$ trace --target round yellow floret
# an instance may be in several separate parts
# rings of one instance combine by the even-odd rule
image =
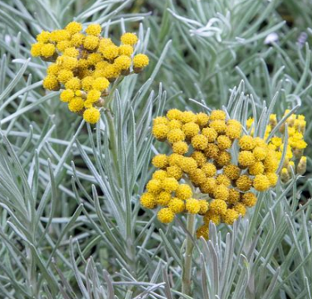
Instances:
[[[41,48],[41,50],[40,55],[46,58],[53,56],[55,52],[55,46],[53,44],[47,43],[49,44],[44,44]]]
[[[209,225],[210,221],[212,221],[215,225],[219,225],[221,221],[221,219],[220,215],[213,212],[212,210],[208,209],[208,210],[205,214],[203,218],[205,224],[208,225]]]
[[[72,35],[77,33],[81,31],[82,29],[82,25],[80,23],[76,22],[72,21],[74,22],[70,22],[65,28],[71,35],[72,33]]]
[[[182,130],[187,138],[191,138],[198,134],[200,130],[200,128],[196,123],[192,122],[188,123],[187,123],[182,126]]]
[[[209,238],[209,225],[205,225],[207,224],[201,226],[197,229],[196,234],[196,236],[198,239],[202,237],[206,240],[210,239]]]
[[[170,155],[169,158],[169,165],[172,166],[177,166],[181,165],[182,161],[184,158],[183,156],[175,153],[174,153]]]
[[[167,178],[166,178],[162,181],[161,186],[165,191],[170,192],[176,191],[179,186],[179,184],[178,182],[175,178],[169,177]]]
[[[228,199],[229,195],[229,188],[224,185],[217,185],[214,190],[213,192],[214,198],[219,199],[226,201]]]
[[[182,116],[182,111],[181,111],[177,109],[172,109],[168,111],[166,115],[169,120],[174,120],[172,119],[181,120]]]
[[[130,68],[131,64],[131,58],[125,55],[120,55],[122,56],[117,57],[114,62],[114,65],[120,70],[128,70]]]
[[[191,199],[187,199],[186,202],[185,207],[187,211],[188,212],[192,214],[197,214],[200,210],[200,204],[199,200],[192,198]]]
[[[83,117],[86,122],[92,124],[94,124],[98,122],[100,118],[100,114],[99,110],[93,107],[86,109],[83,114]]]
[[[217,140],[217,144],[220,150],[225,150],[230,148],[232,144],[232,143],[229,137],[228,137],[224,135],[219,135],[221,136],[218,136]]]
[[[264,147],[256,146],[253,150],[253,154],[256,160],[257,161],[261,161],[265,159],[267,154],[267,149]]]
[[[224,111],[220,110],[212,110],[210,115],[210,119],[211,121],[218,120],[225,120],[226,118],[226,113]]]
[[[234,221],[238,219],[239,215],[239,214],[236,210],[232,209],[227,209],[226,213],[222,216],[222,219],[225,224],[231,225],[235,222]]]
[[[79,54],[79,50],[78,50],[74,47],[68,47],[70,48],[66,48],[64,52],[64,54],[65,56],[74,57],[74,58],[78,56]]]
[[[269,180],[266,175],[258,174],[260,175],[256,175],[253,181],[253,187],[258,191],[264,191],[268,189],[269,189],[270,185],[271,185]]]
[[[41,49],[44,44],[40,42],[38,43],[32,44],[31,48],[31,52],[30,50],[32,56],[35,57],[37,57],[41,55]]]
[[[67,89],[63,91],[62,91],[60,95],[60,100],[63,102],[69,102],[73,99],[75,95],[73,90]]]
[[[60,70],[57,77],[59,82],[64,84],[65,83],[74,77],[74,76],[73,72],[69,70],[63,69],[64,70]]]
[[[175,165],[167,167],[167,175],[170,177],[172,177],[176,179],[176,180],[180,180],[182,178],[183,172],[181,168],[178,166]]]
[[[160,180],[157,180],[153,179],[151,180],[147,183],[146,188],[148,191],[149,192],[155,194],[159,193],[159,192],[161,189],[162,185]]]
[[[244,204],[240,203],[236,203],[233,207],[234,210],[240,215],[245,216],[246,212],[246,208]]]
[[[171,211],[175,213],[180,213],[184,212],[185,208],[185,204],[184,201],[178,198],[172,198],[169,203],[168,206]]]
[[[81,80],[81,82],[82,88],[86,91],[88,91],[92,89],[93,81],[94,83],[94,78],[91,76],[87,76],[85,77]]]
[[[164,170],[157,170],[153,173],[152,178],[158,180],[162,180],[168,177],[168,175],[166,171]]]
[[[227,136],[231,139],[238,139],[240,137],[242,130],[241,126],[239,127],[235,125],[228,125],[225,131],[226,136]]]
[[[46,31],[42,31],[41,33],[37,35],[36,39],[38,42],[47,43],[49,41],[51,33],[50,35],[50,32]]]
[[[55,77],[58,73],[60,69],[60,67],[56,64],[52,63],[54,64],[49,65],[49,67],[47,69],[47,74],[50,75],[55,75]]]
[[[67,30],[61,29],[59,30],[55,30],[51,32],[50,36],[50,40],[54,42],[58,42],[66,40],[69,40],[71,35]]]
[[[207,177],[212,177],[216,175],[217,169],[215,165],[211,163],[207,162],[209,163],[205,163],[202,167],[203,168],[201,168],[203,172],[204,172]]]
[[[240,192],[232,188],[230,189],[229,190],[229,196],[227,201],[229,204],[233,204],[239,201],[240,199]]]
[[[153,119],[153,125],[157,125],[162,124],[168,125],[169,123],[168,119],[165,117],[155,117],[157,118]]]
[[[101,96],[101,92],[97,90],[93,89],[89,91],[87,95],[87,102],[89,103],[93,103],[97,102],[100,98]]]
[[[81,33],[76,33],[71,37],[71,41],[70,42],[72,46],[77,47],[81,46],[83,44],[85,37],[85,35]]]
[[[120,41],[123,43],[121,44],[129,45],[133,46],[134,45],[138,42],[138,38],[135,34],[131,33],[125,33],[121,36]]]
[[[203,199],[204,200],[199,200],[200,208],[199,212],[197,212],[201,215],[203,215],[208,211],[209,205],[208,201]]]
[[[175,143],[179,141],[184,141],[185,139],[185,135],[181,129],[173,129],[169,131],[167,135],[167,140],[171,143]]]
[[[141,196],[140,201],[141,204],[144,208],[151,209],[155,208],[156,204],[156,200],[154,195],[150,193],[145,193]]]
[[[240,175],[240,171],[241,171],[239,167],[235,165],[231,164],[230,165],[226,165],[223,169],[223,172],[229,179],[234,180],[238,179],[238,178]]]
[[[153,136],[157,139],[159,140],[163,140],[166,139],[167,135],[169,131],[169,127],[167,125],[163,124],[159,124],[154,126],[153,125],[152,132]]]
[[[156,203],[163,206],[167,206],[170,201],[172,197],[171,198],[171,193],[169,192],[163,191],[161,192],[160,192],[156,199]]]
[[[221,216],[225,214],[227,209],[227,205],[225,201],[220,199],[216,199],[212,201],[209,206],[209,210],[207,211],[212,211],[210,212],[218,215],[222,215]]]
[[[81,88],[81,82],[79,78],[75,77],[67,81],[65,85],[66,89],[71,89],[77,91],[75,90],[80,90]]]
[[[223,120],[215,120],[209,123],[211,124],[209,126],[215,130],[218,134],[224,134],[226,130],[227,127],[225,121]]]
[[[89,50],[93,50],[97,48],[99,44],[99,38],[96,36],[88,35],[90,36],[86,36],[83,42],[83,45],[85,49]]]
[[[227,186],[225,187],[229,187],[231,185],[231,181],[227,176],[223,174],[219,174],[216,179],[217,184]],[[218,198],[220,198],[219,196]]]
[[[66,49],[72,46],[72,45],[71,41],[65,40],[66,41],[61,41],[56,44],[56,48],[61,52],[64,52],[65,50]]]
[[[247,191],[251,188],[252,184],[252,179],[248,178],[250,177],[246,175],[243,175],[239,177],[236,181],[236,185],[239,190],[243,191]]]
[[[191,139],[191,143],[194,149],[200,150],[204,150],[207,147],[208,143],[208,138],[205,136],[201,134],[195,136]]]
[[[82,98],[80,97],[75,97],[69,102],[68,107],[68,109],[72,112],[77,112],[81,111],[84,107],[84,102]]]
[[[73,69],[77,68],[78,64],[78,62],[77,58],[70,57],[66,56],[62,56],[57,58],[57,64],[61,59],[61,66],[65,69],[73,70]]]
[[[178,142],[173,143],[172,148],[173,152],[176,153],[183,155],[184,154],[188,152],[188,144],[186,142],[182,141],[178,141]]]
[[[194,185],[197,186],[204,182],[206,179],[205,173],[200,169],[199,168],[194,170],[189,174],[189,177]]]
[[[149,63],[149,59],[147,55],[143,54],[138,54],[133,57],[133,67],[136,68],[142,69],[142,68],[146,67]]]
[[[197,166],[197,162],[192,158],[190,157],[183,157],[180,162],[179,165],[184,172],[189,173],[190,173],[196,170],[198,165]]]
[[[96,36],[100,34],[102,29],[100,25],[98,24],[90,24],[86,29],[85,31],[87,34]]]
[[[263,174],[264,170],[264,166],[262,162],[255,162],[254,164],[250,166],[248,170],[250,175],[256,175]]]
[[[116,58],[119,54],[119,50],[117,46],[112,44],[112,45],[106,47],[102,52],[103,57],[108,60],[112,60]]]
[[[43,86],[45,89],[52,90],[59,90],[60,86],[59,87],[59,83],[56,77],[57,76],[51,75],[47,75],[43,81]]]
[[[105,77],[99,77],[95,79],[92,84],[92,88],[99,91],[102,91],[108,88],[110,83],[109,82]]]
[[[253,193],[249,192],[244,194],[243,194],[242,198],[242,202],[245,206],[249,207],[253,207],[256,203],[257,202],[257,198]]]
[[[167,167],[168,163],[168,157],[164,154],[161,154],[154,156],[152,160],[152,164],[157,168],[163,168]]]
[[[119,46],[119,55],[125,55],[130,57],[133,53],[133,47],[130,45],[123,45]]]
[[[161,208],[157,214],[157,217],[159,221],[166,224],[172,222],[174,219],[175,214],[168,208]]]
[[[265,174],[270,182],[270,186],[273,187],[277,184],[278,179],[278,175],[276,173],[270,172],[272,173],[267,173]]]
[[[197,163],[198,167],[201,167],[206,163],[207,159],[204,154],[200,151],[194,151],[191,156]]]
[[[231,160],[231,154],[229,152],[225,151],[220,151],[219,153],[218,151],[218,156],[216,158],[217,165],[222,167],[227,165],[230,164]]]
[[[253,165],[256,161],[254,156],[252,152],[248,151],[241,151],[238,156],[238,160],[239,164],[243,167],[247,167]]]
[[[103,75],[108,79],[113,79],[117,78],[120,74],[120,70],[113,64],[109,64],[105,69]]]
[[[239,140],[239,143],[238,143],[241,149],[244,150],[251,150],[255,147],[255,143],[253,137],[248,135],[246,135],[242,136]]]
[[[174,119],[172,120],[170,120],[168,124],[169,128],[172,129],[181,129],[182,127],[182,122],[178,120]]]
[[[215,129],[211,128],[203,128],[202,130],[202,134],[208,138],[208,142],[213,142],[217,139],[218,135],[217,131]]]
[[[208,143],[208,144],[204,151],[205,156],[210,159],[217,159],[219,155],[220,151],[217,145],[216,145],[212,143]]]
[[[217,184],[216,185],[216,180],[213,178],[208,178],[200,185],[200,189],[202,193],[211,194],[213,193],[213,191]]]
[[[201,113],[196,114],[196,118],[195,122],[200,126],[203,127],[207,125],[209,121],[209,116],[205,113],[199,112]]]
[[[184,123],[195,122],[196,120],[196,115],[191,111],[184,111],[183,113],[182,111],[181,120]]]

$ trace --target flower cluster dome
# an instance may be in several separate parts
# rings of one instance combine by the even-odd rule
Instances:
[[[71,22],[63,29],[50,32],[46,31],[41,32],[37,37],[37,43],[33,44],[31,50],[31,55],[52,63],[47,69],[47,75],[43,81],[43,87],[48,90],[57,91],[64,88],[60,95],[60,100],[68,104],[68,108],[72,112],[83,115],[84,120],[89,123],[94,124],[98,122],[100,118],[99,109],[105,104],[105,99],[109,94],[109,90],[110,84],[120,77],[130,75],[132,68],[134,73],[140,73],[149,63],[149,57],[141,53],[134,55],[135,46],[138,41],[138,37],[132,33],[124,33],[120,39],[121,43],[118,47],[110,38],[105,38],[101,36],[102,29],[99,24],[90,24],[82,34],[83,27],[81,23],[75,22]]]

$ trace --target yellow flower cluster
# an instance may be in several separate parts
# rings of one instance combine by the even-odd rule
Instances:
[[[60,100],[67,103],[70,111],[82,115],[86,122],[93,124],[99,121],[100,115],[99,108],[103,106],[105,101],[104,98],[108,96],[110,83],[115,81],[119,77],[131,74],[131,67],[134,73],[140,73],[149,63],[148,55],[142,54],[133,55],[134,51],[134,47],[138,41],[137,35],[130,33],[125,33],[120,37],[121,44],[117,47],[110,38],[104,38],[100,35],[102,30],[100,24],[91,24],[85,29],[85,33],[82,33],[82,24],[75,22],[71,22],[63,29],[50,32],[46,31],[41,32],[37,37],[37,43],[33,44],[31,50],[32,56],[39,57],[43,60],[53,62],[47,69],[47,75],[43,82],[43,87],[47,89],[56,91],[64,88],[60,96]]]
[[[279,163],[282,157],[283,149],[284,151],[285,137],[284,135],[285,131],[285,123],[288,125],[288,141],[284,163],[280,175],[283,182],[289,181],[293,173],[301,174],[301,175],[305,173],[307,160],[305,156],[303,156],[304,149],[308,146],[304,139],[304,135],[306,126],[306,121],[304,116],[302,115],[291,114],[286,120],[285,122],[279,129],[278,136],[273,136],[269,141],[269,149],[274,151],[276,157]],[[277,124],[277,118],[275,114],[270,114],[270,123],[267,125],[265,133],[265,139],[267,139],[272,130]],[[247,128],[250,129],[253,124],[253,119],[250,117],[247,121]],[[291,110],[286,110],[283,116],[286,116]],[[253,134],[253,128],[250,133]]]
[[[278,167],[278,160],[275,155],[275,151],[269,148],[263,139],[246,135],[242,136],[242,124],[234,119],[227,119],[225,112],[221,110],[213,110],[210,115],[203,113],[196,114],[190,111],[181,111],[177,109],[168,110],[167,116],[154,118],[152,132],[154,137],[160,141],[169,143],[173,152],[169,155],[159,154],[153,158],[152,163],[157,169],[146,186],[147,192],[142,195],[141,202],[143,207],[151,209],[161,206],[157,216],[159,220],[164,223],[172,222],[176,214],[183,212],[202,215],[205,224],[197,230],[197,236],[208,237],[209,222],[231,224],[240,216],[244,216],[247,208],[255,205],[257,198],[252,190],[262,192],[277,184],[278,177],[275,173]],[[231,149],[236,139],[239,147],[238,160],[237,166],[232,160]],[[194,197],[205,198],[207,199],[194,199]],[[193,192],[197,192],[198,196],[194,196]]]

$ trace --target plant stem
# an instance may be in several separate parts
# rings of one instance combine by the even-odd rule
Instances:
[[[186,248],[184,262],[183,268],[182,285],[182,292],[183,294],[191,296],[191,289],[192,283],[191,279],[192,267],[192,256],[194,245],[192,237],[193,237],[194,233],[195,214],[188,214],[187,217],[187,229],[189,233],[186,237]]]

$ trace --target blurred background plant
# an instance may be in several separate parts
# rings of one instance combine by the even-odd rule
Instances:
[[[194,284],[192,297],[180,293],[181,287],[183,257],[185,252],[185,218],[167,227],[156,221],[154,212],[141,209],[138,200],[153,170],[149,163],[152,153],[166,152],[158,142],[154,142],[150,130],[153,117],[172,107],[197,111],[225,106],[231,116],[245,124],[248,117],[253,117],[260,128],[265,128],[271,112],[275,112],[281,118],[287,108],[305,115],[307,121],[305,139],[311,146],[311,89],[312,85],[311,54],[312,28],[308,28],[312,15],[312,5],[307,1],[283,0],[144,1],[140,0],[70,1],[51,0],[39,1],[1,0],[0,5],[0,109],[1,131],[0,177],[0,298],[190,298],[312,298],[311,221],[311,159],[308,157],[308,170],[304,177],[295,176],[285,185],[279,183],[275,190],[262,195],[256,207],[233,226],[210,227],[210,241],[197,241],[194,255],[192,274]],[[140,76],[127,77],[115,93],[112,106],[113,116],[110,124],[104,115],[96,128],[85,124],[65,109],[58,99],[59,92],[45,93],[41,85],[48,63],[30,57],[30,46],[41,31],[60,28],[73,20],[85,23],[100,23],[105,33],[117,38],[125,31],[138,32],[140,49],[149,55],[151,64]],[[312,157],[309,146],[304,155]]]

